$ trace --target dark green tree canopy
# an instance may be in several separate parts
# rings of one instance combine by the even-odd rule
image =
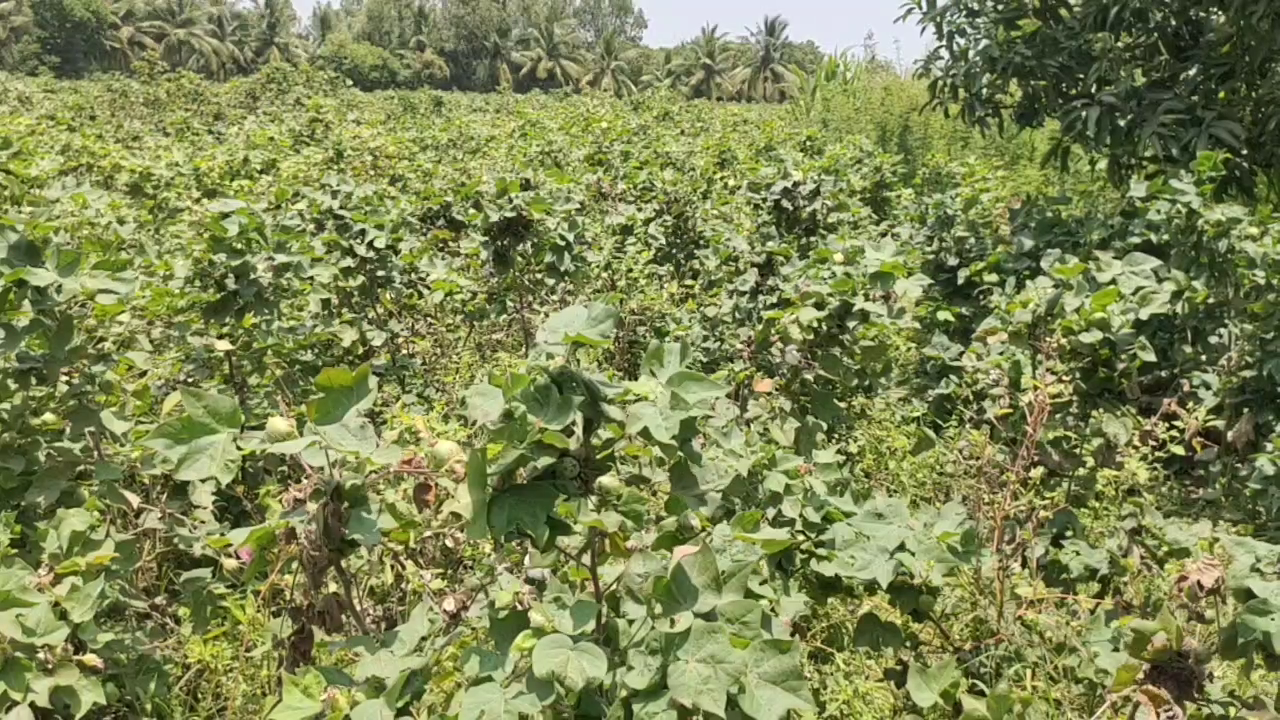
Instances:
[[[922,75],[929,78],[933,102],[982,127],[1038,127],[1053,119],[1061,124],[1061,140],[1053,152],[1064,164],[1073,146],[1105,154],[1111,179],[1120,184],[1143,166],[1184,166],[1202,151],[1216,149],[1232,152],[1231,175],[1236,188],[1252,191],[1256,173],[1274,179],[1280,172],[1280,153],[1273,139],[1280,124],[1280,3],[1251,0],[1163,0],[1159,2],[1093,0],[909,0],[906,17],[916,17],[938,42],[919,66]]]

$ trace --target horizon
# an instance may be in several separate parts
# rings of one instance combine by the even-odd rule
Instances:
[[[812,41],[827,53],[852,48],[861,49],[868,31],[875,33],[879,56],[892,58],[896,55],[895,41],[900,44],[903,60],[919,59],[927,44],[915,25],[894,22],[902,14],[898,0],[851,0],[839,4],[825,0],[794,0],[781,10],[775,0],[704,0],[695,4],[678,0],[637,0],[636,4],[645,14],[649,24],[643,43],[652,47],[671,47],[693,38],[705,23],[715,24],[734,37],[744,34],[766,15],[780,14],[790,23],[789,36],[796,42]],[[304,22],[318,2],[314,0],[293,0],[299,16]]]

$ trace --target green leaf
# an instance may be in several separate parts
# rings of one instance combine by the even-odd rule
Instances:
[[[906,688],[913,702],[924,710],[941,703],[949,703],[962,679],[954,657],[949,657],[941,662],[929,667],[913,662],[908,671]]]
[[[710,546],[705,544],[690,552],[689,546],[683,546],[675,551],[680,554],[670,572],[670,587],[676,598],[681,609],[688,609],[697,614],[702,614],[712,611],[722,600],[723,586],[715,553]]]
[[[29,660],[15,656],[10,656],[0,668],[0,693],[6,694],[13,700],[17,701],[22,699],[26,694],[28,683],[28,678],[35,670],[33,663]]]
[[[466,414],[471,421],[479,425],[493,425],[501,419],[505,406],[505,399],[501,389],[486,383],[474,385],[466,391],[464,396],[466,404]]]
[[[531,656],[533,673],[540,679],[557,681],[569,691],[574,692],[602,683],[608,672],[608,659],[598,646],[588,642],[575,643],[570,637],[560,634],[552,634],[541,639],[534,648]]]
[[[310,697],[306,691],[306,687],[299,678],[292,675],[285,675],[283,684],[281,700],[268,716],[268,720],[308,720],[323,712],[323,704],[319,699]]]
[[[679,714],[672,705],[670,694],[667,690],[659,689],[635,696],[631,703],[633,720],[678,720]]]
[[[667,683],[672,699],[683,707],[701,710],[724,718],[729,692],[747,669],[743,653],[732,645],[728,630],[723,624],[695,621],[685,642],[676,653],[676,658],[667,668]]]
[[[627,650],[627,670],[623,677],[623,683],[634,690],[640,691],[653,687],[662,680],[666,662],[663,634],[659,632],[650,632],[645,635],[643,642],[634,644]]]
[[[548,535],[547,518],[553,509],[560,494],[550,484],[536,482],[512,486],[491,496],[488,505],[488,523],[494,535],[499,538],[513,531],[522,530],[530,534],[540,545]]]
[[[350,720],[395,720],[396,716],[395,709],[391,707],[380,697],[363,701],[352,709],[350,713]]]
[[[758,545],[768,554],[773,554],[781,552],[795,544],[796,540],[788,531],[777,528],[764,527],[754,532],[735,534],[736,539]]]
[[[902,630],[896,623],[883,620],[876,612],[866,612],[859,617],[854,629],[853,642],[855,647],[866,648],[874,651],[878,651],[886,648],[895,649],[902,648],[904,641],[904,636]]]
[[[671,391],[685,401],[688,405],[692,406],[721,397],[727,392],[728,388],[701,373],[685,370],[674,372],[667,380],[666,385]]]
[[[234,399],[194,388],[180,388],[183,406],[187,413],[202,423],[226,431],[239,431],[244,424],[244,417],[238,404]]]
[[[501,685],[495,681],[468,688],[463,695],[458,716],[459,720],[517,720],[523,715],[528,716],[540,713],[542,708],[533,695],[519,692],[509,696]]]
[[[555,347],[576,344],[601,347],[608,345],[613,337],[619,316],[618,312],[612,308],[595,302],[584,305],[577,305],[566,308],[552,315],[540,329],[537,335],[537,341],[541,344]]]
[[[541,427],[558,430],[572,423],[577,406],[577,398],[562,395],[557,385],[549,380],[543,379],[521,394],[521,399],[524,403],[529,414]]]
[[[333,423],[325,425],[317,425],[316,432],[327,443],[338,451],[368,457],[377,450],[378,440],[376,431],[373,425],[368,419],[357,416],[350,416]]]
[[[377,379],[372,374],[370,364],[363,364],[353,372],[344,368],[326,368],[315,379],[314,386],[322,396],[307,403],[308,418],[318,426],[333,425],[371,407],[376,399]]]
[[[42,603],[30,609],[21,617],[20,624],[23,631],[22,641],[38,646],[56,646],[65,641],[70,634],[70,627],[64,622],[58,619],[49,603]]]
[[[37,720],[29,705],[23,704],[12,707],[4,716],[4,720]]]
[[[626,432],[635,435],[647,428],[654,441],[669,445],[675,444],[675,436],[679,429],[679,418],[672,416],[670,412],[650,402],[640,402],[634,404],[627,409]]]
[[[61,601],[62,606],[66,610],[68,619],[73,623],[82,623],[88,621],[94,616],[97,605],[97,599],[105,586],[104,577],[100,576],[94,580],[79,586],[68,593]]]
[[[5,283],[13,283],[21,279],[34,287],[45,287],[59,280],[58,275],[48,269],[29,266],[18,268],[7,273],[4,277]]]
[[[173,478],[183,481],[198,481],[213,478],[225,485],[237,476],[241,463],[241,456],[236,444],[236,438],[243,423],[243,416],[235,400],[211,393],[183,388],[181,392],[185,413],[159,425],[140,443],[154,450],[173,465]]]
[[[472,449],[469,455],[466,470],[466,480],[465,489],[468,499],[462,503],[463,507],[469,510],[467,536],[470,540],[483,540],[489,536],[488,504],[489,498],[487,459],[484,449]]]
[[[758,720],[784,720],[792,710],[803,712],[817,710],[807,684],[801,664],[800,650],[797,642],[788,640],[768,639],[754,641],[745,653],[745,669],[742,679],[743,693],[737,698],[741,709],[749,716]]]

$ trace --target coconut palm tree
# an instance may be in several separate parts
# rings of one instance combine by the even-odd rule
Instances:
[[[796,77],[784,60],[785,49],[788,41],[787,34],[789,23],[779,15],[767,16],[743,39],[749,44],[750,54],[749,60],[734,72],[733,79],[748,98],[766,102],[784,101],[788,88],[796,84]]]
[[[678,87],[684,68],[683,64],[677,59],[673,50],[668,48],[664,50],[661,62],[653,71],[642,76],[640,80],[640,86],[647,89],[659,89],[666,90]]]
[[[110,25],[104,36],[104,42],[106,46],[108,63],[114,68],[122,71],[130,68],[139,53],[158,49],[157,44],[140,29],[143,9],[140,4],[131,0],[125,0],[109,4]]]
[[[339,30],[344,19],[341,11],[328,2],[324,2],[313,7],[308,33],[315,48],[319,48],[333,35]]]
[[[584,75],[584,57],[579,48],[578,38],[567,23],[548,22],[525,33],[523,41],[526,48],[517,55],[522,66],[519,76],[526,86],[538,83],[552,82],[555,87],[574,87]]]
[[[151,7],[149,18],[139,25],[139,29],[155,42],[162,58],[172,66],[217,74],[233,60],[231,51],[218,38],[216,29],[209,19],[210,13],[208,7],[194,0],[164,0]]]
[[[8,68],[15,60],[17,46],[24,36],[34,28],[31,10],[24,0],[5,0],[0,2],[0,68]]]
[[[631,70],[627,60],[629,53],[624,51],[616,33],[610,32],[603,36],[594,63],[593,69],[583,78],[582,87],[601,91],[620,97],[625,97],[636,93],[636,87],[630,76]]]
[[[253,62],[260,66],[276,62],[296,62],[303,54],[300,42],[294,31],[297,24],[297,18],[291,0],[257,0],[257,23],[251,37],[248,53]]]
[[[690,75],[686,83],[686,91],[690,96],[708,98],[713,100],[731,95],[733,90],[730,74],[731,62],[729,49],[725,41],[726,33],[719,32],[718,25],[707,24],[702,29],[698,37],[693,40],[691,45],[692,59],[690,63]]]
[[[519,66],[523,64],[517,45],[510,32],[504,31],[492,33],[483,43],[483,49],[485,60],[485,70],[494,87],[501,90],[510,90],[513,85],[511,66]]]
[[[220,45],[225,55],[225,60],[212,70],[213,74],[220,79],[226,79],[231,73],[249,68],[251,61],[244,49],[249,45],[249,33],[250,27],[247,14],[235,4],[235,0],[210,0],[208,20],[213,29],[212,36]]]
[[[431,6],[420,0],[413,5],[409,23],[406,31],[409,36],[405,44],[411,50],[417,53],[427,52],[430,48],[429,33],[432,19],[431,14]]]

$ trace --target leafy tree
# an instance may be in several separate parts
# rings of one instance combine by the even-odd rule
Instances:
[[[982,128],[1039,127],[1054,119],[1059,124],[1062,137],[1051,153],[1065,165],[1074,146],[1106,155],[1110,179],[1121,184],[1143,166],[1184,167],[1203,150],[1224,149],[1235,155],[1228,165],[1231,186],[1250,191],[1255,170],[1268,175],[1273,186],[1280,175],[1280,147],[1273,141],[1280,124],[1280,82],[1275,59],[1280,37],[1280,4],[1269,2],[1202,2],[1198,0],[1169,0],[1156,3],[1117,3],[1110,0],[1034,3],[1017,0],[912,0],[908,10],[938,41],[919,66],[920,76],[929,78],[933,103]]]
[[[643,10],[636,8],[632,0],[578,0],[573,7],[571,13],[589,44],[593,46],[602,45],[606,37],[613,35],[624,42],[633,43],[640,43],[649,24]]]
[[[345,26],[345,16],[342,10],[325,1],[313,7],[308,27],[307,33],[315,46],[320,47],[332,36]]]
[[[415,87],[429,87],[442,88],[446,87],[450,80],[450,70],[446,61],[431,49],[427,49],[420,52],[409,50],[403,51],[403,62],[409,84]]]
[[[646,89],[650,88],[666,90],[674,89],[679,85],[684,68],[682,64],[676,57],[673,49],[668,48],[663,50],[659,63],[649,72],[643,75],[640,80],[640,86]]]
[[[404,83],[405,72],[399,58],[392,52],[368,43],[356,41],[346,34],[338,34],[331,37],[317,53],[315,60],[317,66],[337,73],[349,79],[356,88],[368,91],[394,88]]]
[[[519,55],[522,68],[519,76],[527,87],[548,83],[557,88],[571,87],[577,84],[584,75],[585,58],[579,47],[579,38],[567,22],[554,22],[526,31],[523,40],[525,48]]]
[[[163,0],[152,8],[148,19],[139,27],[157,44],[161,57],[173,67],[220,74],[234,65],[234,53],[218,36],[218,30],[210,20],[211,14],[208,7],[194,0]]]
[[[248,49],[249,54],[257,65],[265,65],[274,62],[295,62],[302,57],[303,51],[294,30],[298,21],[291,0],[259,0],[256,21],[251,43]]]
[[[617,35],[610,33],[603,37],[594,60],[593,68],[582,80],[583,87],[605,92],[621,98],[635,93],[636,87],[630,76],[632,72],[627,60],[628,53],[623,50],[622,44]]]
[[[486,90],[494,88],[489,41],[496,36],[518,37],[510,8],[496,0],[448,0],[440,5],[438,16],[438,33],[443,56],[450,66],[451,86],[466,90]]]
[[[104,38],[110,66],[120,70],[129,70],[140,52],[154,51],[158,49],[156,43],[139,28],[143,9],[138,3],[126,1],[114,4],[110,7],[111,17],[110,27]]]
[[[209,23],[213,29],[213,37],[220,45],[227,59],[212,71],[215,76],[224,79],[233,72],[246,69],[251,65],[252,51],[248,46],[253,38],[249,37],[250,24],[245,11],[232,2],[225,0],[213,0],[209,6]]]
[[[408,38],[404,44],[410,49],[419,53],[427,51],[432,45],[430,33],[433,23],[433,16],[432,9],[427,3],[420,1],[413,6],[407,31]]]
[[[0,68],[5,69],[11,68],[16,64],[19,43],[34,27],[33,17],[30,9],[24,0],[6,0],[0,3]]]
[[[105,57],[107,49],[105,39],[112,25],[111,11],[103,0],[39,0],[30,4],[31,26],[42,55],[53,65],[53,69],[61,75],[76,76],[89,72],[97,62]]]
[[[494,32],[485,43],[485,60],[484,67],[493,88],[501,90],[510,90],[513,86],[513,80],[510,69],[521,64],[518,47],[510,32]]]
[[[698,37],[693,40],[690,47],[692,58],[690,62],[690,74],[686,81],[686,92],[692,97],[700,97],[713,100],[729,96],[733,91],[731,75],[731,59],[728,46],[725,40],[727,34],[719,31],[718,25],[709,24],[703,27]]]
[[[747,37],[751,53],[749,62],[735,71],[735,82],[749,98],[767,102],[775,102],[785,99],[788,87],[795,82],[795,74],[786,66],[784,57],[788,42],[787,31],[789,23],[779,15],[766,16]]]

